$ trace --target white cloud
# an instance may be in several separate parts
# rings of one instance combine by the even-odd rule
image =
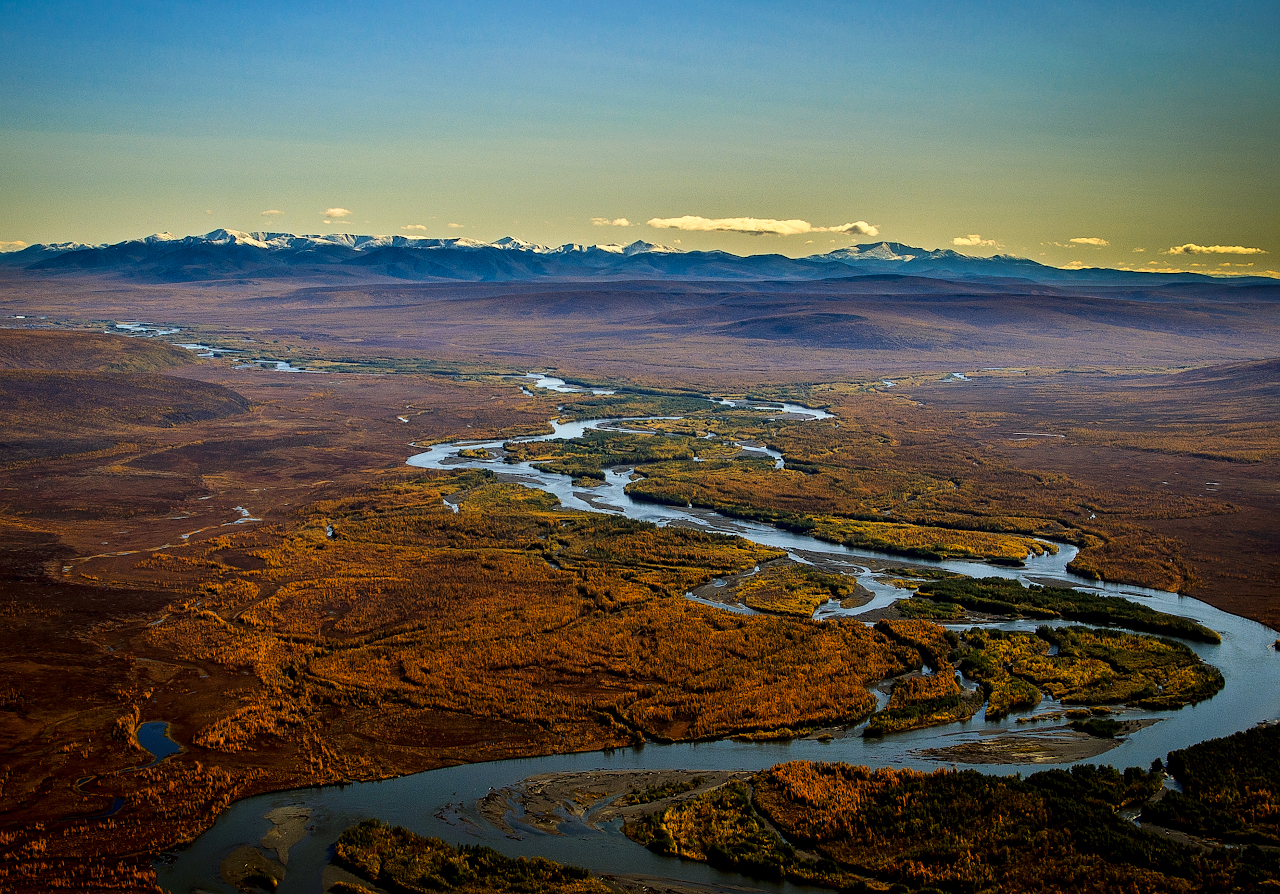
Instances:
[[[1171,247],[1166,253],[1175,255],[1190,254],[1202,255],[1210,254],[1254,255],[1267,253],[1264,249],[1240,246],[1230,246],[1218,245],[1204,246],[1190,243],[1179,246]]]
[[[341,219],[349,216],[353,213],[348,209],[337,207],[326,209],[322,216],[328,219]]]
[[[0,241],[0,252],[18,251],[28,246],[24,241]]]
[[[1147,250],[1144,248],[1134,248],[1133,251],[1135,253],[1143,253]]]
[[[746,218],[733,218],[711,219],[687,215],[682,217],[665,219],[653,218],[646,222],[649,227],[661,229],[675,229],[687,231],[718,232],[733,232],[751,235],[797,235],[820,232],[833,232],[851,235],[878,236],[879,227],[860,221],[833,226],[815,226],[807,221]]]
[[[212,209],[208,209],[203,212],[207,215],[212,215],[215,213]]]
[[[1163,274],[1194,273],[1205,274],[1220,277],[1276,276],[1276,271],[1258,271],[1253,269],[1254,263],[1240,263],[1220,262],[1200,263],[1192,262],[1185,266],[1175,266],[1166,261],[1153,259],[1139,267],[1121,266],[1116,269],[1132,270]]]
[[[418,224],[414,224],[410,225],[405,225],[400,228],[404,230],[427,231],[428,228],[424,225]]]
[[[812,232],[835,232],[850,235],[859,235],[871,237],[879,236],[879,228],[862,220],[831,227],[813,227]]]
[[[1073,249],[1081,246],[1096,247],[1101,247],[1109,245],[1108,241],[1099,237],[1076,237],[1070,239],[1067,243],[1057,242],[1045,242],[1040,245],[1060,247],[1058,248]]]
[[[976,247],[1000,247],[999,243],[993,239],[984,239],[978,234],[972,234],[965,236],[952,238],[952,244],[957,246]]]
[[[606,226],[629,227],[634,225],[628,219],[622,218],[611,219],[603,217],[591,217],[592,224],[596,226]]]
[[[280,216],[284,214],[284,212],[276,209],[263,210],[265,211],[260,212],[260,216],[269,217],[273,217]]]
[[[446,225],[450,228],[465,228],[465,225],[457,223],[451,222]]]

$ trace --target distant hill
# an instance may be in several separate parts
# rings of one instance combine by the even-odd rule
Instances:
[[[1094,283],[1143,285],[1224,281],[1200,274],[1158,274],[1095,268],[1067,270],[1004,254],[982,259],[946,249],[928,250],[893,242],[868,243],[796,260],[776,253],[742,256],[720,251],[688,251],[641,241],[628,244],[542,246],[507,237],[489,243],[465,238],[437,238],[410,236],[303,235],[218,229],[202,236],[175,237],[166,233],[109,245],[92,246],[76,243],[41,244],[0,256],[0,266],[45,276],[85,274],[116,276],[142,282],[173,283],[293,277],[330,280],[510,282],[541,280],[655,280],[802,281],[894,274],[950,279],[986,279],[1030,283]],[[1235,284],[1275,282],[1250,277]]]
[[[156,339],[67,331],[0,329],[0,452],[6,462],[113,449],[114,445],[139,437],[139,432],[240,415],[250,410],[250,401],[226,387],[164,373],[196,363],[190,352]]]
[[[51,330],[0,329],[0,371],[17,370],[51,370],[129,373],[157,372],[189,365],[196,362],[190,352],[156,339],[129,338],[119,335]]]

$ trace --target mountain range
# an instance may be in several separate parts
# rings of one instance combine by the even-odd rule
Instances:
[[[1224,282],[1202,274],[1161,274],[1098,268],[1064,269],[1009,255],[976,257],[945,249],[929,250],[892,242],[862,244],[798,259],[776,254],[738,255],[721,251],[687,251],[641,241],[628,244],[542,246],[506,236],[491,243],[465,238],[435,238],[423,236],[309,235],[218,229],[202,236],[177,237],[164,233],[112,244],[53,243],[36,245],[0,255],[0,266],[45,275],[94,274],[152,282],[189,282],[287,277],[429,281],[508,282],[539,280],[651,280],[656,279],[766,281],[822,280],[889,274],[948,279],[993,279],[1042,283],[1127,283]],[[1256,277],[1230,279],[1237,284],[1274,284],[1274,280]]]

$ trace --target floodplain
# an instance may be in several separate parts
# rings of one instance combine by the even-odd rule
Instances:
[[[732,355],[718,334],[684,341],[671,377],[633,358],[602,372],[601,353],[556,375],[616,394],[541,388],[514,376],[549,367],[546,355],[468,364],[452,356],[413,361],[411,348],[315,347],[316,332],[244,335],[217,318],[179,327],[209,358],[158,339],[100,335],[67,313],[54,327],[0,331],[5,458],[1,471],[5,638],[0,744],[8,754],[0,805],[0,879],[10,889],[134,890],[156,884],[156,857],[193,841],[241,798],[302,786],[379,779],[478,761],[728,739],[778,748],[874,729],[888,741],[977,716],[1024,718],[1039,702],[1142,721],[1218,692],[1212,639],[1176,621],[1123,634],[1105,628],[1123,617],[1060,618],[1040,633],[1028,599],[968,604],[942,562],[970,562],[1006,576],[1037,555],[1072,549],[1071,571],[1087,579],[1179,592],[1276,627],[1277,365],[1220,355],[1191,369],[1154,362],[1170,332],[1148,343],[1147,368],[966,368],[964,380],[904,363],[838,376],[822,349],[808,371],[722,366],[699,383],[692,357]],[[866,598],[858,579],[737,538],[562,507],[552,496],[476,469],[414,470],[404,460],[432,445],[496,443],[500,451],[462,458],[567,476],[586,501],[604,478],[622,474],[631,499],[769,525],[850,551],[875,551],[867,582],[903,592],[874,627],[852,614]],[[948,882],[927,872],[897,876],[867,857],[831,851],[871,888]],[[181,749],[152,766],[138,728],[162,720]],[[615,420],[573,441],[520,441],[549,432],[548,420]],[[246,337],[302,368],[303,374],[237,360]],[[726,579],[742,614],[685,597]],[[974,782],[993,801],[1048,798],[1028,780],[1026,791]],[[818,848],[823,835],[781,823],[783,801],[767,813],[788,839]],[[1234,865],[1183,871],[1179,879],[1241,878]],[[976,621],[1024,625],[1022,630],[967,634]],[[779,410],[781,401],[824,410],[820,419]],[[741,797],[720,792],[716,811],[744,810]],[[925,786],[909,773],[891,785]]]

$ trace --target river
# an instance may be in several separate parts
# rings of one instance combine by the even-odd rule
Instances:
[[[307,836],[290,850],[287,872],[278,892],[318,892],[333,843],[346,827],[372,816],[456,843],[484,843],[511,855],[538,855],[610,873],[638,873],[793,892],[801,889],[729,875],[702,864],[659,857],[628,841],[614,828],[594,829],[578,824],[559,836],[530,833],[518,839],[506,836],[479,816],[474,803],[489,792],[536,774],[571,771],[677,768],[758,770],[786,760],[817,760],[932,770],[945,765],[921,756],[921,749],[963,743],[1017,728],[1016,717],[986,722],[980,714],[966,722],[867,739],[854,735],[823,741],[808,739],[770,743],[720,742],[667,745],[466,765],[375,782],[302,789],[253,797],[232,805],[208,832],[174,858],[156,863],[161,887],[175,894],[237,890],[216,878],[220,862],[239,845],[257,844],[273,825],[265,816],[278,807],[297,806],[312,810]],[[1280,717],[1280,655],[1273,648],[1275,633],[1261,624],[1226,613],[1190,597],[1145,588],[1088,581],[1065,570],[1077,549],[1060,543],[1056,554],[1028,557],[1025,568],[1005,568],[964,561],[920,562],[967,575],[1049,580],[1135,599],[1158,610],[1190,618],[1222,634],[1222,645],[1186,644],[1224,673],[1225,689],[1208,701],[1173,712],[1126,711],[1126,719],[1161,718],[1159,722],[1126,737],[1118,747],[1094,760],[1120,767],[1145,766],[1177,749]],[[848,611],[830,603],[818,610],[817,617],[861,614],[910,594],[876,580],[859,558],[901,561],[900,557],[850,549],[761,524],[730,519],[709,511],[635,502],[624,492],[631,470],[608,470],[604,487],[575,488],[568,477],[537,471],[530,463],[508,464],[501,459],[501,441],[439,444],[410,457],[409,465],[429,469],[488,468],[502,478],[554,494],[565,508],[616,514],[661,525],[676,523],[708,531],[732,534],[785,550],[802,561],[806,553],[839,559],[876,595],[870,603]],[[637,420],[599,419],[553,424],[553,432],[536,440],[579,437],[585,432]],[[829,414],[790,404],[770,404],[766,411],[813,419]],[[989,773],[1034,772],[1045,765],[978,765]],[[462,448],[485,448],[495,455],[489,459],[459,458]],[[1034,629],[1034,622],[1011,622],[1003,628]],[[1039,710],[1055,707],[1047,699]]]

